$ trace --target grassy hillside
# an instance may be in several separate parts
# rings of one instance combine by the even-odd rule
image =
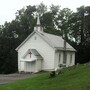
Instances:
[[[50,73],[44,73],[39,76],[37,76],[27,79],[18,81],[14,83],[1,86],[0,85],[0,90],[90,90],[90,66],[88,65],[79,65],[81,66],[76,66],[68,68],[63,70],[64,72],[64,74],[57,75],[55,78],[48,78],[49,74]]]

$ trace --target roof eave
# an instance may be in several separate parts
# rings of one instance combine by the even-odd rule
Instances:
[[[72,51],[76,52],[77,51],[73,48],[66,48],[66,50],[62,47],[56,47],[55,46],[56,50],[68,51]]]
[[[14,50],[18,51],[21,46],[32,36],[35,32],[34,30],[22,43]]]

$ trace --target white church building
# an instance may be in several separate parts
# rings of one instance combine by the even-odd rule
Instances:
[[[76,51],[72,46],[62,39],[62,37],[56,35],[50,34],[44,32],[42,26],[40,25],[40,21],[38,16],[37,20],[37,24],[35,28],[34,26],[34,31],[17,47],[16,50],[18,53],[18,71],[20,72],[24,71],[22,72],[38,72],[42,70],[45,71],[53,71],[60,67],[59,66],[60,64],[65,65],[67,66],[65,67],[73,66],[75,63],[75,53]]]

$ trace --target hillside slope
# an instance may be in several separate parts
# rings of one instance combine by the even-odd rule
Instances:
[[[55,78],[47,78],[49,77],[49,73],[44,73],[39,76],[37,76],[27,79],[18,81],[14,83],[9,84],[1,86],[0,85],[0,90],[90,90],[90,66],[88,65],[81,65],[77,66],[74,66],[69,68],[63,69],[63,72],[65,73],[57,75]]]

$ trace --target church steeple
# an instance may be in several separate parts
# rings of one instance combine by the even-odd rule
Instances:
[[[34,30],[39,32],[42,33],[43,32],[43,28],[40,23],[39,13],[37,16],[37,22],[35,28],[34,26]]]
[[[37,19],[37,25],[40,25],[40,19],[38,14]]]

